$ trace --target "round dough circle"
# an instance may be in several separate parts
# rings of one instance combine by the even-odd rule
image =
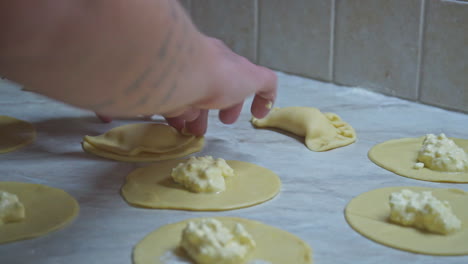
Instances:
[[[468,172],[444,172],[436,171],[426,168],[418,169],[412,168],[417,161],[418,152],[422,145],[424,137],[419,138],[406,138],[387,141],[374,146],[368,153],[369,159],[381,167],[397,174],[406,177],[424,181],[443,182],[468,183]],[[451,138],[458,146],[462,148],[468,153],[468,140],[455,138]]]
[[[200,211],[218,211],[229,210],[252,206],[264,202],[273,198],[280,190],[281,182],[278,176],[272,171],[254,164],[246,162],[231,160],[226,161],[234,170],[236,174],[234,177],[226,179],[226,191],[219,193],[195,193],[188,190],[173,181],[170,175],[173,168],[180,163],[188,161],[186,160],[171,160],[158,163],[142,168],[137,169],[132,172],[126,177],[126,181],[121,191],[123,196],[128,203],[137,206],[150,208],[169,209],[176,209]]]
[[[256,248],[249,257],[250,260],[262,260],[270,262],[272,264],[283,264],[287,263],[302,264],[312,264],[312,251],[308,244],[303,241],[299,238],[283,230],[255,221],[246,219],[231,217],[214,217],[230,229],[237,223],[241,223],[252,236],[256,243]],[[148,235],[135,246],[133,253],[133,264],[165,264],[160,258],[169,252],[186,261],[176,263],[192,263],[180,248],[179,245],[182,231],[189,221],[198,220],[196,219],[189,219],[184,221],[172,224],[166,225],[154,231]]]
[[[174,128],[164,124],[152,123],[137,123],[116,127],[99,136],[85,136],[81,145],[85,151],[98,156],[119,161],[134,162],[148,162],[165,160],[183,157],[201,150],[204,145],[204,137],[196,137],[192,135],[184,135],[180,133]]]
[[[4,153],[13,151],[31,143],[35,140],[36,134],[35,130],[32,124],[12,117],[1,115],[0,118],[0,153]]]
[[[350,226],[362,235],[374,241],[387,246],[411,252],[432,255],[468,255],[468,210],[465,209],[468,202],[468,193],[458,189],[450,189],[415,187],[388,187],[370,191],[362,194],[352,199],[345,209],[345,217]],[[389,197],[392,192],[396,192],[404,189],[409,189],[413,191],[431,191],[435,197],[441,200],[445,200],[449,202],[455,215],[462,221],[462,230],[450,235],[443,235],[430,233],[411,227],[406,227],[390,222],[388,219],[390,212]]]
[[[25,206],[25,219],[22,221],[0,225],[0,244],[10,242],[38,237],[59,229],[71,222],[78,214],[79,210],[79,206],[76,200],[67,193],[62,190],[38,184],[15,182],[0,182],[0,190],[8,192],[17,195],[20,201]]]

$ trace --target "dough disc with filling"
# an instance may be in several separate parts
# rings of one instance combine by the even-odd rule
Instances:
[[[281,185],[279,177],[273,172],[267,169],[251,163],[231,160],[226,161],[228,165],[232,167],[236,175],[234,177],[226,179],[226,190],[220,193],[195,193],[174,182],[170,175],[173,168],[179,164],[188,160],[169,160],[134,170],[126,177],[126,181],[121,191],[124,198],[131,205],[150,208],[169,209],[178,209],[200,211],[216,211],[229,210],[252,206],[266,201],[271,199],[279,192]]]
[[[468,210],[466,210],[468,203],[468,193],[457,189],[426,188],[422,187],[388,187],[370,191],[362,194],[354,198],[347,206],[345,210],[346,219],[353,229],[362,235],[370,239],[387,246],[411,252],[432,255],[468,255]],[[455,215],[459,218],[462,223],[462,229],[450,235],[445,235],[435,234],[420,230],[413,227],[405,227],[397,224],[391,223],[388,219],[390,212],[389,199],[390,193],[400,191],[403,189],[408,189],[414,191],[431,191],[434,197],[440,200],[445,200],[449,202]]]
[[[241,223],[252,236],[256,243],[256,248],[249,257],[249,260],[261,260],[270,262],[272,264],[312,264],[312,253],[310,247],[303,241],[297,237],[285,231],[259,222],[246,219],[230,217],[214,217],[230,229],[237,223]],[[184,221],[172,224],[166,225],[154,231],[148,235],[135,246],[133,253],[133,264],[168,264],[172,262],[161,261],[161,257],[169,255],[179,256],[176,263],[181,263],[194,264],[179,247],[182,231],[189,221],[198,220],[196,219],[189,219]],[[249,264],[248,260],[245,264]]]
[[[252,123],[255,127],[264,128],[268,127],[279,128],[293,133],[299,136],[305,137],[305,143],[308,148],[313,151],[324,151],[348,145],[356,141],[356,134],[353,128],[347,123],[341,120],[338,115],[331,113],[321,113],[317,108],[309,107],[287,107],[283,108],[273,108],[267,116],[261,119],[252,118]]]
[[[429,169],[428,168],[416,169],[412,166],[417,162],[418,152],[422,145],[424,137],[418,138],[405,138],[386,141],[375,146],[369,151],[368,156],[371,161],[383,168],[402,176],[419,180],[438,182],[468,183],[468,172],[442,172]],[[468,152],[468,140],[454,138],[450,138],[461,148]]]
[[[32,124],[12,117],[2,115],[0,118],[0,153],[4,153],[13,151],[22,147],[29,144],[35,140],[36,134],[35,130]]]
[[[63,227],[72,221],[78,214],[79,210],[79,206],[76,200],[68,194],[62,190],[38,184],[14,182],[0,182],[0,190],[8,192],[17,195],[19,200],[25,206],[25,219],[19,222],[7,223],[0,226],[0,244],[5,243],[42,236]]]
[[[150,123],[139,123],[126,125],[114,128],[103,134],[98,136],[85,136],[82,143],[83,149],[88,152],[102,157],[120,161],[137,162],[147,162],[164,160],[183,157],[201,150],[204,144],[204,138],[181,134],[174,128],[164,124]]]

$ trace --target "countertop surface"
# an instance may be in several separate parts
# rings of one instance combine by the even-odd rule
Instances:
[[[468,138],[468,115],[444,110],[370,92],[356,88],[342,87],[279,73],[279,88],[276,106],[314,106],[325,112],[334,112],[355,128],[359,139],[354,144],[326,152],[313,152],[307,149],[301,139],[269,130],[255,130],[250,123],[250,99],[245,105],[239,120],[234,125],[223,125],[217,119],[217,112],[212,110],[204,149],[199,154],[251,162],[270,169],[279,175],[283,183],[280,194],[266,203],[244,209],[220,212],[199,212],[143,209],[129,206],[118,193],[125,176],[137,167],[146,165],[106,160],[83,152],[80,143],[83,136],[100,134],[115,126],[139,121],[133,120],[121,120],[108,124],[100,123],[92,112],[77,109],[22,90],[17,86],[4,81],[0,85],[0,113],[33,123],[37,130],[37,138],[34,143],[17,151],[0,155],[0,180],[39,183],[65,190],[80,202],[80,213],[73,223],[63,229],[39,238],[0,245],[0,264],[28,263],[105,264],[131,263],[132,248],[145,236],[162,225],[200,216],[236,216],[257,220],[293,233],[308,243],[313,250],[314,264],[353,263],[468,263],[468,256],[454,257],[440,257],[414,254],[377,244],[354,231],[346,222],[343,211],[348,202],[354,197],[369,190],[390,186],[417,186],[457,188],[468,191],[468,185],[426,182],[402,177],[380,168],[367,158],[367,151],[376,144],[391,139],[422,136],[428,133],[445,133],[449,137]]]

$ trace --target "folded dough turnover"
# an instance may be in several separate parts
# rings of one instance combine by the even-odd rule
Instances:
[[[341,120],[339,116],[333,113],[321,113],[317,108],[307,107],[286,107],[284,108],[273,108],[267,116],[262,119],[252,118],[251,122],[255,127],[262,128],[270,127],[282,129],[293,133],[299,136],[305,137],[305,144],[310,150],[317,151],[324,151],[348,145],[356,141],[356,134],[353,128],[347,123]]]
[[[101,135],[97,136],[85,136],[83,140],[83,149],[96,155],[121,161],[155,161],[182,157],[201,150],[204,144],[204,138],[191,135],[185,135],[180,133],[172,127],[164,124],[146,123],[138,123],[116,127]]]

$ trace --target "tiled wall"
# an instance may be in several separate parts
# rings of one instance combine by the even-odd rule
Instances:
[[[235,51],[255,62],[271,68],[320,80],[350,86],[359,86],[382,93],[458,111],[468,112],[468,0],[304,0],[181,0],[191,15],[195,23],[203,32],[223,40]]]

